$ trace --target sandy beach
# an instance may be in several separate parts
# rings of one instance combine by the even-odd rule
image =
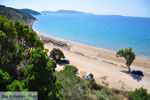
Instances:
[[[142,70],[144,73],[144,77],[141,77],[128,73],[128,70],[125,65],[125,61],[123,58],[117,57],[116,56],[116,52],[99,48],[94,47],[81,44],[73,42],[60,39],[42,34],[38,32],[37,31],[38,36],[40,36],[44,38],[61,42],[66,44],[68,45],[64,47],[58,46],[60,45],[55,45],[52,43],[46,42],[45,44],[45,48],[46,48],[50,51],[54,48],[60,48],[64,53],[66,57],[66,59],[69,59],[70,60],[70,64],[75,65],[79,70],[79,74],[77,74],[81,77],[85,77],[84,76],[90,73],[93,73],[97,83],[107,87],[112,88],[123,90],[133,90],[136,88],[142,87],[146,88],[150,93],[150,87],[149,83],[150,79],[150,60],[149,58],[145,58],[139,57],[136,56],[136,60],[134,62],[131,67],[132,70]],[[58,71],[64,68],[62,67],[64,66],[57,66],[56,70]]]

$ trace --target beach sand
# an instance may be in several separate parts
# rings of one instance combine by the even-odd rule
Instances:
[[[113,88],[121,90],[133,90],[136,88],[143,87],[149,90],[147,91],[150,92],[150,84],[149,86],[150,78],[150,59],[146,58],[138,57],[136,57],[136,59],[133,63],[131,67],[132,70],[142,70],[144,73],[144,77],[141,77],[128,73],[128,70],[125,65],[125,61],[123,58],[117,57],[116,56],[116,52],[109,50],[107,50],[90,46],[85,45],[73,42],[60,39],[42,34],[38,32],[37,31],[38,36],[40,36],[58,41],[64,42],[67,43],[68,46],[64,48],[54,45],[51,43],[45,43],[45,48],[46,48],[50,51],[54,48],[60,48],[64,53],[66,57],[66,59],[69,59],[71,64],[76,66],[79,70],[79,74],[77,74],[81,77],[84,77],[90,73],[94,73],[94,77],[97,83],[110,88]],[[58,71],[64,68],[62,67],[64,66],[59,66],[59,64],[56,69]]]

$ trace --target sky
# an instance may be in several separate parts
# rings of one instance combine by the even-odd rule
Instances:
[[[45,11],[43,10],[53,11],[62,9],[69,10],[74,10],[86,12],[98,14],[105,15],[119,15],[128,16],[145,17],[150,17],[150,0],[0,0],[0,4],[5,5],[10,7],[19,8],[27,8],[32,9],[38,11]]]

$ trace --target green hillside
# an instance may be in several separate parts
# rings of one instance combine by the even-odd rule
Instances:
[[[13,8],[4,6],[2,5],[0,5],[0,15],[4,15],[5,16],[9,19],[15,21],[13,20],[18,20],[24,23],[24,24],[28,24],[29,25],[35,20],[36,20],[32,15],[25,13]]]
[[[29,9],[18,9],[19,11],[33,15],[40,15],[40,13],[36,11]]]

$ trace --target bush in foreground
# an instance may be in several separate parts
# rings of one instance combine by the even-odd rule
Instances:
[[[148,94],[146,89],[142,88],[138,88],[140,89],[137,89],[133,92],[132,92],[130,97],[128,98],[131,100],[150,100],[150,94]]]
[[[64,100],[86,100],[86,97],[87,99],[89,93],[89,89],[87,85],[84,80],[83,80],[70,71],[64,70],[63,70],[59,72],[56,72],[56,74],[58,81],[62,84],[61,95],[63,96]]]
[[[103,87],[97,84],[96,83],[94,78],[91,78],[91,79],[87,81],[87,84],[90,89],[99,90],[103,88]]]
[[[75,74],[77,74],[78,70],[79,69],[75,67],[75,66],[67,64],[64,65],[64,70],[69,71],[70,71]]]

